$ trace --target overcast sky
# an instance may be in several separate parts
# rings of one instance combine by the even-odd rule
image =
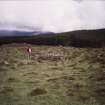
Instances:
[[[23,0],[21,1],[17,0],[12,1],[14,0],[7,1],[9,0],[1,0],[0,3],[0,29],[6,28],[8,29],[23,28],[25,25],[25,28],[34,29],[40,29],[44,31],[62,32],[80,29],[88,29],[105,28],[105,1],[103,0]]]

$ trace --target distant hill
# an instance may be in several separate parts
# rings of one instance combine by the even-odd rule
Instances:
[[[46,33],[42,33],[36,34],[34,32],[30,33],[24,33],[14,32],[14,34],[12,33],[11,37],[6,36],[6,33],[5,36],[0,37],[0,44],[9,43],[28,43],[42,45],[62,45],[67,46],[82,47],[101,47],[105,45],[105,29],[99,29],[97,30],[81,30],[69,32],[59,33],[53,34],[55,33],[50,32]]]
[[[32,32],[19,31],[13,31],[5,30],[1,30],[0,33],[0,37],[7,36],[16,36],[27,35],[25,36],[29,35],[32,35],[34,33]]]
[[[43,34],[47,33],[47,32],[33,31],[24,31],[10,30],[0,30],[0,37],[5,37],[18,36],[29,36],[38,35],[43,33]],[[49,33],[50,32],[48,32],[48,33]]]

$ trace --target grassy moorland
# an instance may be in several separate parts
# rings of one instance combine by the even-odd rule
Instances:
[[[25,44],[7,44],[9,45],[4,45],[0,46],[0,105],[105,105],[105,48],[76,48],[72,47],[54,46],[41,46]],[[32,47],[32,52],[31,56],[29,56],[26,50],[28,47]]]

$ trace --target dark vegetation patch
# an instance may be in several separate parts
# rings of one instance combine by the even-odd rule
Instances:
[[[46,81],[51,82],[58,82],[58,83],[62,81],[62,82],[66,81],[64,82],[75,80],[75,77],[69,76],[61,76],[63,77],[51,78]]]
[[[50,78],[46,81],[49,83],[50,87],[54,89],[58,89],[62,87],[67,87],[71,84],[72,84],[75,79],[75,77],[69,76],[62,76],[60,77]]]
[[[105,88],[101,88],[103,89],[96,89],[95,92],[100,96],[104,96],[105,98]]]
[[[2,87],[4,88],[0,90],[0,93],[3,94],[7,94],[13,92],[15,90],[11,87]]]
[[[30,96],[34,96],[43,95],[47,93],[48,92],[44,89],[38,88],[34,89],[33,89],[30,94]]]
[[[23,75],[24,76],[31,75],[36,76],[39,74],[36,72],[29,72]]]
[[[13,77],[9,77],[8,80],[8,82],[18,82],[18,80],[17,79]]]
[[[41,45],[62,45],[67,46],[82,47],[100,47],[105,46],[105,29],[102,29],[98,30],[83,30],[68,32],[63,33],[59,33],[53,34],[55,33],[50,33],[46,35],[45,34],[40,35],[24,36],[26,35],[22,36],[16,36],[14,37],[15,36],[7,37],[0,37],[0,43],[1,45],[5,43],[5,44],[12,43],[24,43],[22,42],[27,43]]]

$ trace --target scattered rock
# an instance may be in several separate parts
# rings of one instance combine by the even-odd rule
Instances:
[[[10,64],[6,61],[4,61],[5,66],[6,65],[8,65]]]
[[[9,65],[9,62],[5,61],[0,61],[0,65]]]

